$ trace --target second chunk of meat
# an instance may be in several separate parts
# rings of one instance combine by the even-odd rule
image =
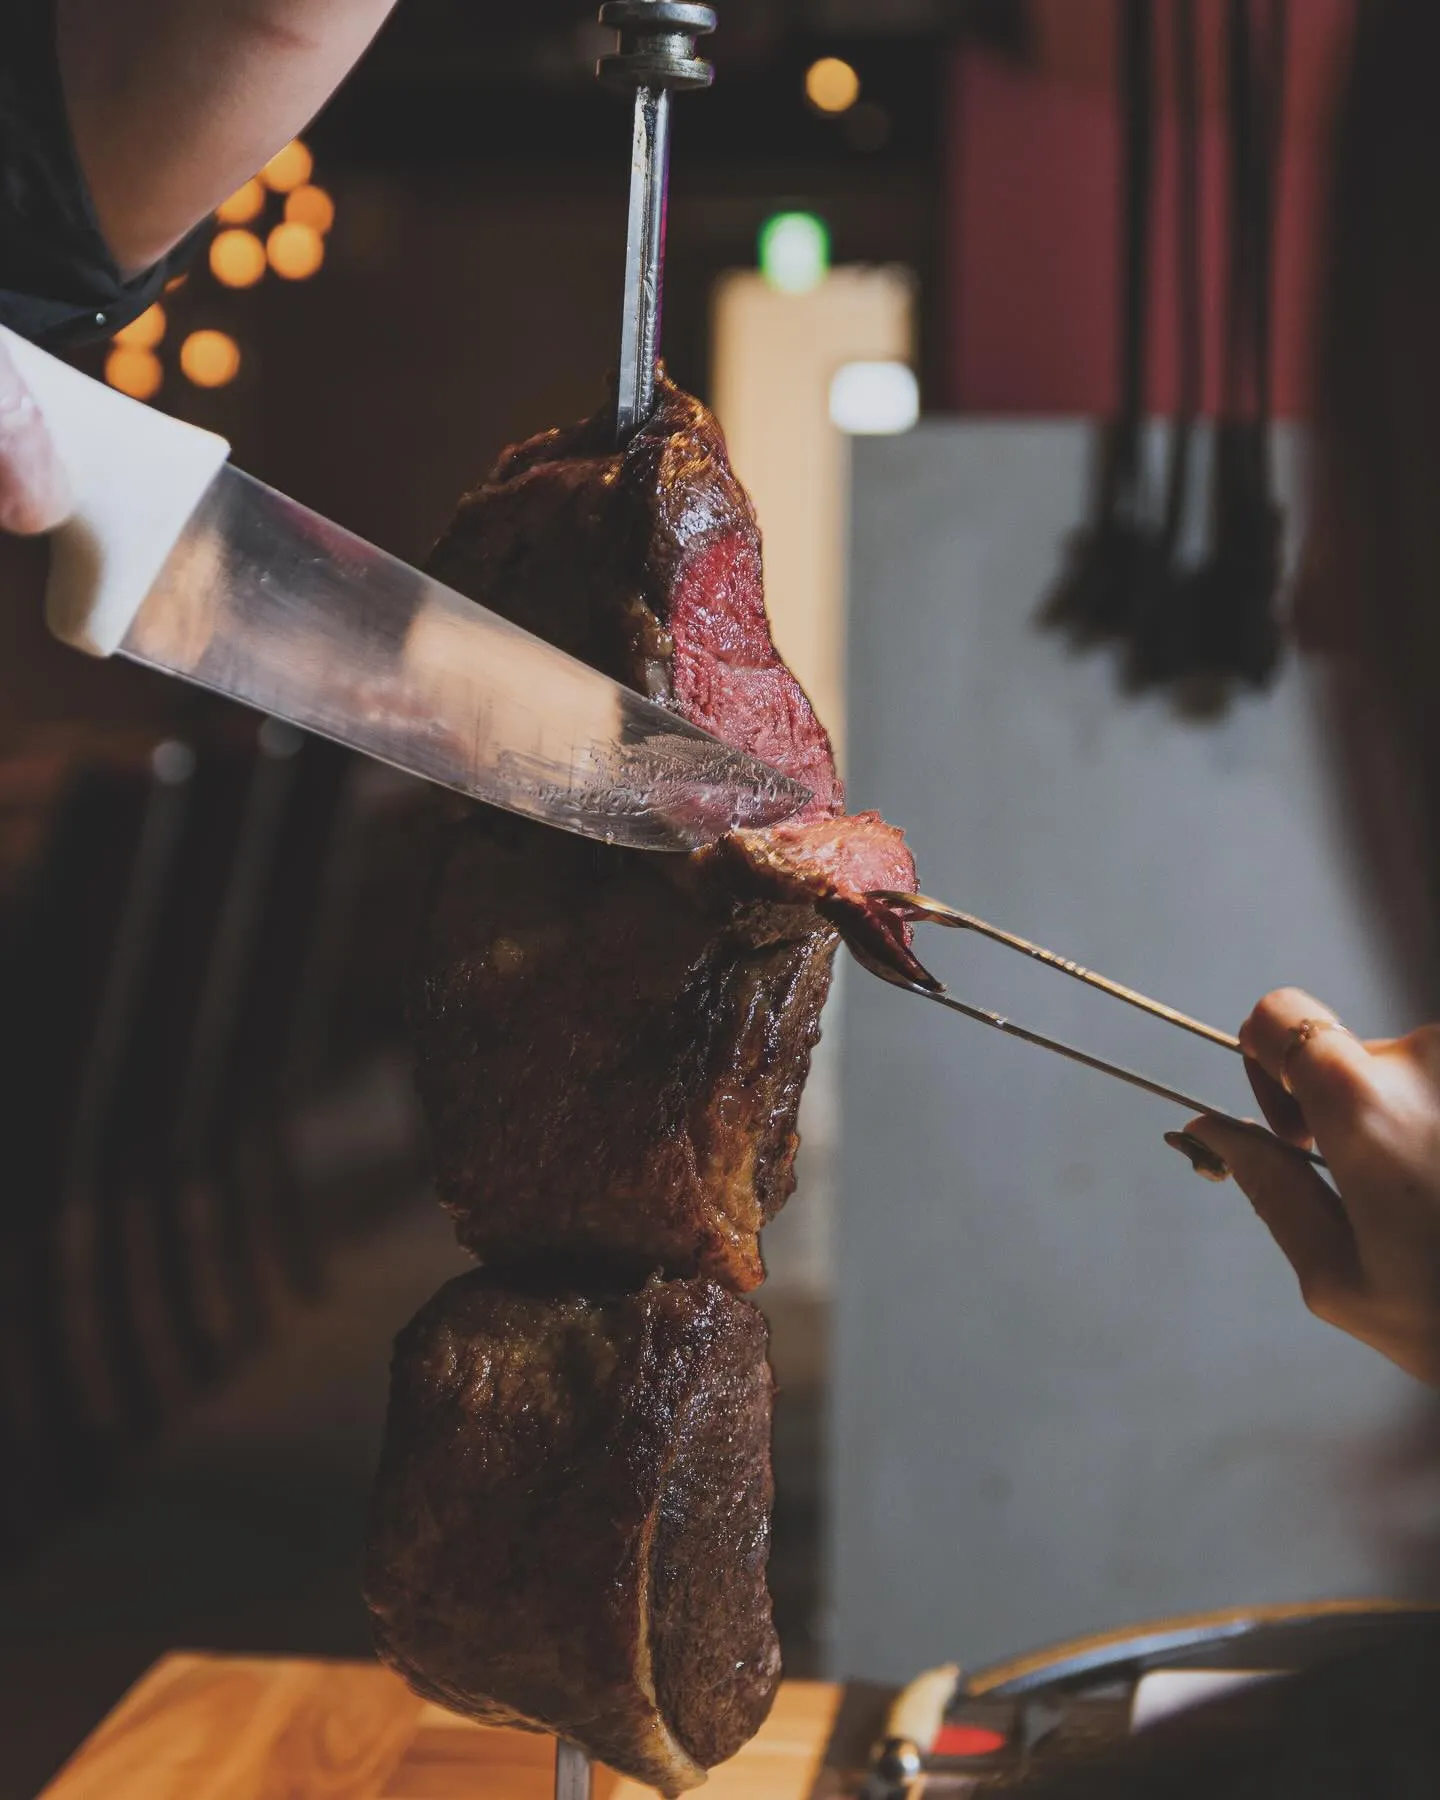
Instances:
[[[761,1315],[711,1282],[649,1282],[637,1292],[526,1287],[477,1271],[446,1284],[398,1338],[386,1441],[373,1504],[365,1586],[380,1655],[425,1695],[474,1718],[567,1736],[616,1768],[673,1796],[704,1781],[704,1770],[736,1753],[765,1720],[780,1676],[779,1654],[766,1584],[772,1494],[769,1449],[772,1384]]]

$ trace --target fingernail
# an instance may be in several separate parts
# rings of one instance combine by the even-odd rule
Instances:
[[[1164,1134],[1164,1142],[1189,1160],[1194,1172],[1210,1182],[1221,1183],[1229,1179],[1231,1171],[1225,1161],[1207,1145],[1190,1133],[1182,1131],[1172,1131]]]

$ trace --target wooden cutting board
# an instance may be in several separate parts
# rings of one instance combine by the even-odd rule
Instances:
[[[552,1800],[553,1745],[536,1735],[475,1725],[419,1700],[392,1673],[373,1663],[225,1657],[177,1652],[162,1659],[135,1686],[46,1789],[40,1800]],[[839,1686],[791,1681],[783,1685],[768,1723],[739,1757],[715,1770],[701,1793],[707,1800],[809,1800],[843,1693]],[[596,1770],[595,1800],[641,1800],[652,1792],[607,1770]]]

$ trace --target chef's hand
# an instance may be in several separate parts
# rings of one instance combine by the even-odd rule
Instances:
[[[309,122],[359,58],[391,10],[396,0],[54,0],[56,45],[71,132],[99,224],[122,270],[138,272],[161,258]]]
[[[0,342],[0,531],[27,536],[49,531],[65,517],[69,501],[68,483],[39,410],[16,370],[4,344]]]
[[[1296,1271],[1305,1304],[1320,1318],[1363,1341],[1424,1382],[1440,1387],[1440,1026],[1428,1025],[1399,1040],[1364,1043],[1348,1032],[1327,1007],[1297,989],[1281,989],[1262,999],[1239,1033],[1253,1088],[1272,1130],[1288,1144],[1318,1148],[1329,1165],[1339,1196],[1314,1167],[1279,1144],[1205,1117],[1186,1129],[1222,1159]]]

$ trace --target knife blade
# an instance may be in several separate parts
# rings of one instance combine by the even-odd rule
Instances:
[[[233,467],[224,440],[131,401],[6,333],[3,338],[42,409],[78,499],[54,543],[46,616],[59,637],[96,655],[116,654],[215,691],[433,782],[565,830],[626,847],[675,852],[701,849],[737,827],[774,823],[803,807],[809,790]]]
[[[464,794],[574,832],[634,848],[683,851],[701,848],[742,824],[772,822],[804,805],[806,789],[228,465],[213,479],[118,648],[123,656],[205,686]]]

